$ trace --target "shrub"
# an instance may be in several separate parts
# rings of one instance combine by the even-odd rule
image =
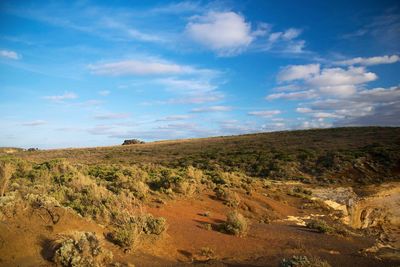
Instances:
[[[133,194],[137,198],[142,200],[146,198],[148,193],[149,189],[148,185],[141,181],[131,181],[129,184],[129,189]]]
[[[55,252],[53,257],[53,261],[59,266],[74,267],[97,267],[104,266],[111,263],[113,257],[112,253],[105,249],[100,246],[100,243],[95,234],[90,232],[75,232],[74,234],[61,237],[59,240],[54,241],[53,247],[55,248]]]
[[[226,222],[221,225],[221,230],[226,233],[240,236],[244,236],[247,232],[248,228],[248,223],[245,217],[241,214],[236,211],[231,211],[233,212],[228,213]]]
[[[211,259],[215,257],[215,253],[213,249],[209,247],[202,247],[199,252],[200,255],[207,258]]]
[[[8,184],[13,173],[13,170],[11,164],[7,163],[3,163],[3,165],[0,161],[0,197],[3,196],[8,186]]]
[[[330,267],[331,265],[327,262],[316,257],[309,258],[306,256],[293,256],[292,258],[288,259],[283,259],[280,264],[280,267]]]
[[[142,234],[150,234],[159,235],[166,230],[167,226],[165,218],[161,217],[156,218],[150,214],[141,215],[137,216],[130,216],[127,212],[123,212],[118,214],[114,214],[114,227],[113,231],[108,234],[107,237],[110,241],[123,248],[128,249],[136,246],[139,242]]]
[[[128,145],[139,144],[143,144],[146,142],[136,139],[127,139],[129,140],[124,140],[123,144],[121,145]]]
[[[241,200],[240,199],[240,198],[236,192],[233,192],[227,188],[219,186],[217,186],[214,190],[215,194],[217,199],[224,201],[224,205],[225,204],[228,206],[233,207],[235,208],[239,206]]]
[[[326,223],[325,221],[319,220],[313,220],[308,222],[307,222],[306,226],[307,228],[315,230],[320,233],[330,233],[334,232],[334,228],[333,228]]]
[[[107,235],[107,237],[110,241],[119,246],[123,248],[128,249],[132,247],[134,247],[139,243],[141,232],[142,234],[142,226],[137,224],[138,223],[127,223],[127,224],[117,227],[115,227],[113,231]]]
[[[144,222],[143,227],[143,231],[147,234],[152,234],[159,235],[166,230],[167,226],[166,221],[166,219],[162,217],[157,217],[159,218],[154,217],[150,214],[143,216]]]

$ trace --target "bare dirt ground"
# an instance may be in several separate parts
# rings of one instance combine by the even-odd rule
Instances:
[[[9,216],[0,224],[0,266],[54,266],[49,260],[52,250],[46,243],[59,234],[77,230],[95,232],[105,247],[113,252],[114,259],[122,263],[130,263],[136,266],[184,266],[190,264],[209,266],[278,266],[282,258],[298,255],[317,256],[328,261],[333,266],[397,266],[400,261],[385,259],[378,259],[372,254],[360,252],[374,245],[375,241],[373,237],[357,236],[345,237],[318,233],[308,229],[291,220],[287,220],[288,216],[299,218],[316,214],[329,215],[324,211],[301,208],[305,200],[283,194],[279,196],[270,197],[262,189],[248,196],[238,191],[242,199],[239,209],[251,221],[250,229],[246,236],[242,237],[225,234],[212,229],[227,218],[224,215],[231,209],[215,198],[213,192],[207,191],[193,197],[176,198],[163,203],[151,202],[144,208],[153,215],[166,217],[168,224],[168,229],[162,236],[146,241],[136,250],[126,252],[104,239],[107,229],[89,220],[80,217],[71,211],[61,208],[55,212],[60,218],[55,224],[47,211],[21,205],[10,212]],[[266,213],[272,219],[269,223],[261,222]],[[206,229],[205,224],[211,224],[211,229]],[[205,255],[202,251],[212,251]]]

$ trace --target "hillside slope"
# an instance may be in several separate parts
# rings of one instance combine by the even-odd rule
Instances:
[[[65,149],[15,153],[14,156],[38,162],[56,158],[64,158],[71,162],[90,164],[109,163],[124,164],[141,164],[154,163],[174,168],[192,166],[206,170],[241,171],[251,176],[278,179],[285,179],[326,183],[377,183],[388,180],[396,180],[400,170],[400,127],[358,127],[278,132],[232,136],[155,142],[128,146],[121,146],[74,149]]]

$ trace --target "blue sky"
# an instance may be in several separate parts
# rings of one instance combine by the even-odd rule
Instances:
[[[396,1],[132,1],[0,1],[0,146],[36,147],[45,148],[97,146],[117,144],[128,138],[139,138],[145,141],[227,135],[282,130],[369,125],[400,126],[400,7]]]

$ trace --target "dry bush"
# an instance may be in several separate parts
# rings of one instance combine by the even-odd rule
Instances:
[[[69,235],[60,236],[58,240],[53,241],[52,247],[55,251],[53,259],[57,266],[74,267],[99,267],[112,263],[113,256],[111,252],[101,247],[100,241],[96,237],[95,233],[87,232],[75,232]]]
[[[13,173],[13,168],[11,164],[9,163],[3,162],[5,163],[0,163],[0,198],[2,195],[3,197],[8,186],[8,184]]]
[[[222,232],[226,232],[226,233],[235,235],[242,236],[246,235],[249,226],[248,223],[247,219],[241,214],[236,211],[232,211],[227,214],[227,218],[226,222],[220,225],[220,229]]]
[[[197,181],[201,181],[204,175],[202,170],[194,168],[195,167],[190,166],[186,168],[186,173],[188,177],[189,178]]]
[[[192,196],[198,191],[198,187],[196,183],[193,181],[184,180],[179,183],[178,183],[174,189],[175,192],[182,194],[186,196]]]
[[[292,258],[288,259],[283,259],[280,264],[280,267],[331,267],[331,266],[328,262],[321,259],[317,257],[310,257],[310,258],[306,256],[293,256]]]
[[[217,186],[214,190],[216,198],[223,201],[225,205],[236,208],[240,205],[241,200],[239,196],[236,192],[231,191],[230,189],[225,187]]]
[[[159,235],[166,230],[167,226],[165,218],[161,217],[156,218],[150,214],[145,214],[142,210],[138,210],[134,211],[124,208],[119,207],[113,213],[113,219],[111,223],[113,226],[113,230],[106,237],[112,242],[127,250],[134,248],[140,243],[140,241],[144,234],[150,234]]]
[[[310,229],[315,230],[320,233],[332,233],[336,230],[334,228],[328,225],[325,221],[319,220],[312,220],[308,222],[307,221],[306,227]]]

